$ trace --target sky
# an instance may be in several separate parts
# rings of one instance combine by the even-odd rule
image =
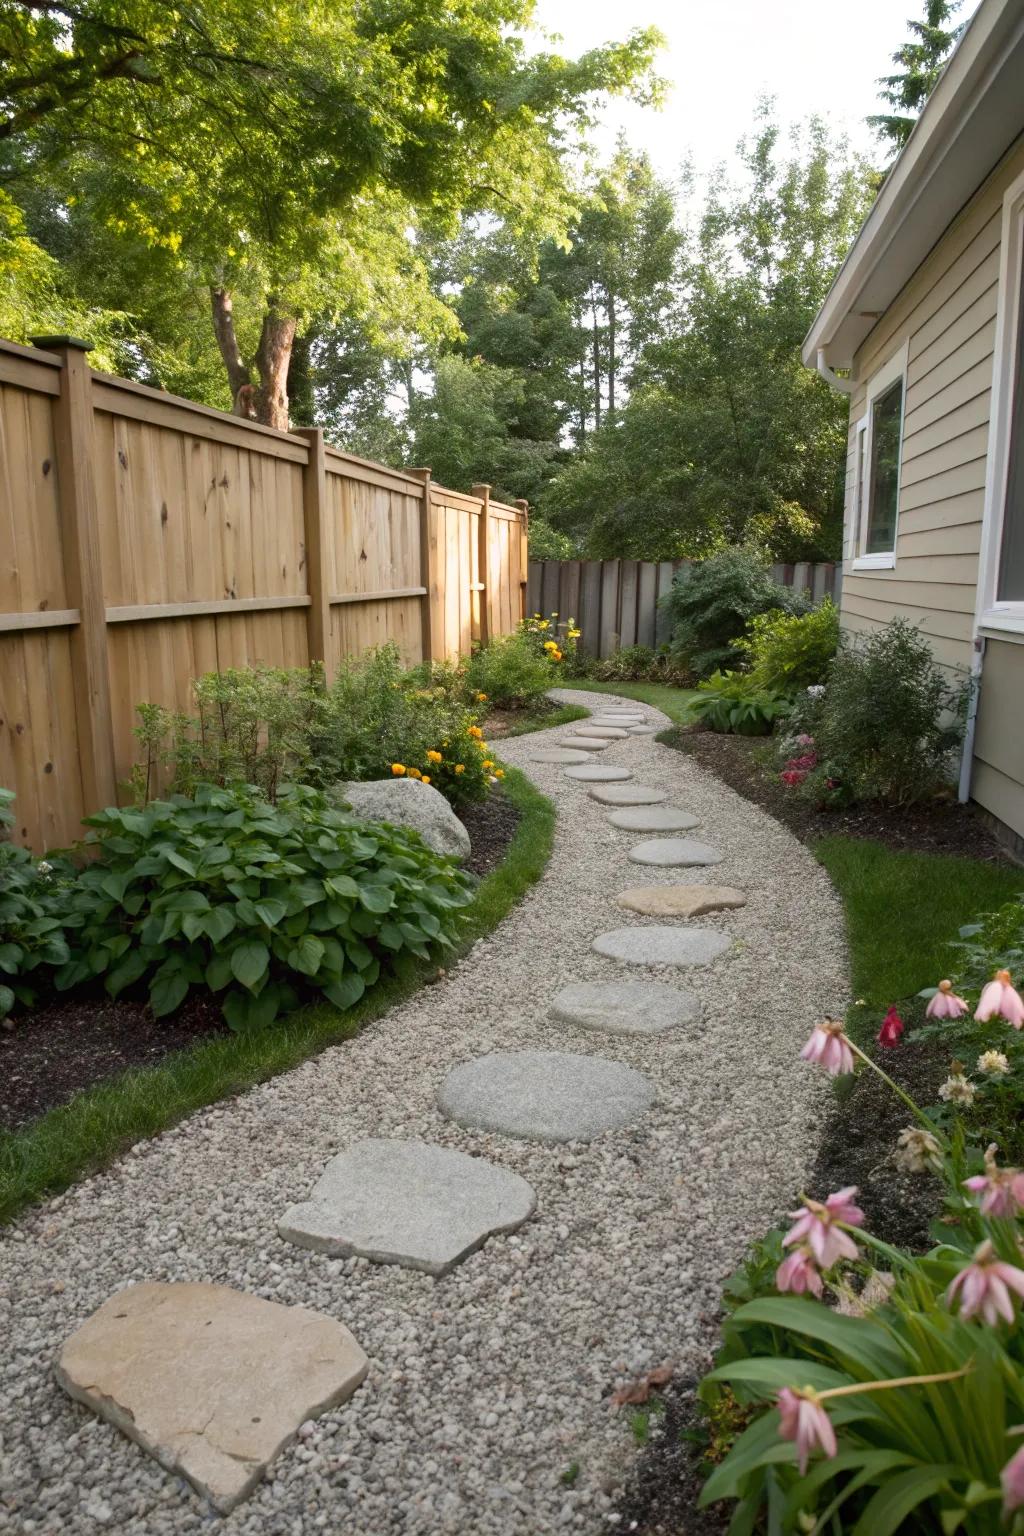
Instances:
[[[924,14],[923,0],[788,0],[629,0],[536,0],[536,25],[565,38],[560,50],[574,55],[605,41],[621,38],[633,26],[655,25],[669,42],[659,61],[659,72],[671,82],[670,97],[661,112],[617,102],[610,103],[599,145],[611,147],[618,129],[624,129],[631,146],[649,151],[658,172],[672,179],[688,151],[699,174],[730,158],[736,141],[751,126],[755,101],[765,91],[775,96],[780,119],[787,124],[817,113],[848,134],[855,147],[869,153],[877,142],[863,118],[880,109],[875,80],[887,72],[891,54],[907,37],[907,17]],[[957,19],[967,19],[977,7],[977,0],[966,0]]]

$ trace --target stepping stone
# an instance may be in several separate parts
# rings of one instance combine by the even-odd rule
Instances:
[[[699,819],[689,813],[673,807],[658,805],[646,807],[642,806],[628,807],[612,811],[608,816],[609,823],[617,827],[633,831],[665,832],[691,829],[699,825]]]
[[[581,750],[587,752],[604,751],[610,743],[606,740],[600,738],[580,737],[570,738],[572,744],[569,750]],[[568,742],[564,743],[568,746]]]
[[[579,736],[613,739],[625,739],[629,733],[626,729],[615,726],[589,725],[585,727],[580,727],[575,734]]]
[[[588,723],[593,726],[626,729],[633,726],[638,726],[644,723],[644,717],[639,715],[630,715],[628,716],[603,716],[595,717]]]
[[[564,765],[581,764],[589,761],[587,753],[577,750],[558,747],[537,749],[530,757],[530,762],[543,763],[555,763]]]
[[[659,727],[652,726],[644,724],[630,726],[628,730],[628,735],[639,736],[653,735],[657,734]]]
[[[746,895],[736,888],[714,886],[664,884],[653,886],[628,889],[616,897],[617,905],[648,916],[687,918],[718,910],[741,907],[746,904]]]
[[[362,1141],[330,1160],[307,1201],[291,1207],[277,1227],[281,1237],[302,1247],[337,1256],[357,1255],[381,1263],[392,1263],[438,1275],[445,1274],[496,1233],[514,1231],[532,1215],[537,1205],[533,1188],[519,1175],[479,1158],[423,1142],[374,1138]]]
[[[602,804],[617,806],[651,805],[663,802],[668,798],[667,793],[650,787],[634,784],[625,785],[615,784],[591,789],[590,797]]]
[[[565,769],[565,776],[587,782],[598,782],[602,783],[623,782],[630,780],[633,776],[631,770],[593,763],[588,763],[582,766],[569,767]]]
[[[711,929],[638,925],[610,931],[597,936],[591,945],[598,954],[631,964],[685,967],[710,963],[730,948],[731,942],[726,935]]]
[[[368,1359],[349,1331],[339,1321],[301,1307],[289,1307],[223,1286],[201,1283],[143,1283],[129,1286],[110,1297],[65,1343],[56,1365],[57,1381],[73,1397],[116,1426],[171,1472],[183,1476],[223,1514],[247,1496],[302,1423],[349,1399],[368,1372]]]
[[[551,1018],[559,1021],[613,1034],[636,1035],[652,1035],[680,1025],[700,1022],[701,1004],[694,994],[655,982],[625,982],[621,983],[578,983],[566,987],[557,993],[550,1007]]]
[[[497,1052],[466,1062],[449,1073],[438,1094],[439,1108],[459,1125],[530,1140],[554,1142],[582,1141],[632,1122],[651,1105],[654,1097],[654,1087],[645,1076],[619,1063],[595,1056],[539,1051]]]
[[[724,855],[708,845],[692,839],[661,838],[640,843],[630,850],[628,857],[632,862],[662,867],[695,866],[713,865],[722,862]],[[583,769],[567,769],[566,773],[581,773]]]

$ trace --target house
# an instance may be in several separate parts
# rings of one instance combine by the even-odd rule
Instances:
[[[845,631],[866,633],[900,615],[920,626],[941,665],[976,680],[960,778],[961,799],[973,798],[1009,844],[1024,852],[1024,190],[1024,0],[982,0],[883,186],[804,343],[803,361],[850,396],[841,611]]]

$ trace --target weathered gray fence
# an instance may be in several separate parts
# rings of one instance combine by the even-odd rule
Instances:
[[[585,653],[603,658],[610,656],[620,647],[641,644],[653,647],[668,639],[667,617],[657,604],[670,588],[678,569],[690,561],[643,562],[623,560],[597,561],[528,561],[527,612],[574,618],[582,631],[580,647]],[[829,593],[838,602],[841,571],[832,563],[798,563],[773,565],[772,577],[780,586],[808,589],[816,602]]]

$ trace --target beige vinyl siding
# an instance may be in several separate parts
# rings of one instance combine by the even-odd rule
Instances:
[[[1024,839],[1024,675],[1024,645],[1010,641],[988,639],[986,646],[979,706],[972,778],[972,795],[975,800]]]

